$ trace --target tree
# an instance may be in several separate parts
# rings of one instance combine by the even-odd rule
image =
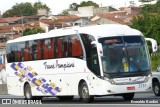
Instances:
[[[12,5],[12,9],[10,9],[3,13],[3,17],[9,17],[18,16],[25,15],[23,16],[35,15],[36,13],[35,9],[33,8],[31,3],[27,2],[25,3],[19,3],[21,4],[16,3],[13,7]]]
[[[23,32],[23,36],[29,35],[33,34],[42,33],[45,31],[41,29],[42,28],[36,27],[32,29],[28,28],[26,28]]]
[[[48,14],[50,12],[50,8],[45,4],[41,3],[43,2],[37,1],[39,2],[34,3],[33,7],[37,12],[39,8],[40,9],[46,9]]]
[[[69,15],[68,9],[66,9],[62,11],[59,15]]]
[[[79,4],[75,3],[70,4],[69,9],[69,10],[73,11],[77,11],[78,9],[78,7],[82,7],[89,6],[99,7],[100,6],[96,3],[92,1],[83,1]]]
[[[160,14],[153,14],[149,13],[151,14],[147,13],[149,14],[144,14],[143,16],[139,16],[139,17],[133,19],[132,21],[132,25],[131,27],[139,30],[143,33],[145,37],[153,38],[153,39],[157,40],[158,44],[160,44],[160,36],[159,38],[160,32],[160,26],[157,26],[157,23],[160,23]]]
[[[76,3],[72,3],[71,5],[70,3],[69,10],[74,11],[78,10],[79,4]]]
[[[160,0],[158,0],[156,4],[146,4],[146,5],[142,7],[140,12],[141,14],[150,13],[160,13]]]
[[[79,6],[79,7],[90,6],[98,7],[100,6],[96,3],[92,1],[89,1],[85,2],[87,1],[82,1]]]
[[[12,6],[12,8],[3,13],[2,17],[9,17],[20,16],[24,15],[22,16],[28,16],[37,15],[37,10],[43,8],[41,9],[46,9],[48,13],[50,12],[50,8],[48,7],[46,6],[48,5],[41,3],[43,2],[37,2],[33,4],[35,5],[30,4],[32,3],[26,2],[24,3],[16,3],[16,4]]]

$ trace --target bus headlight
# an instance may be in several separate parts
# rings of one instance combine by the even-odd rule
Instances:
[[[116,85],[116,82],[112,79],[104,78],[104,79],[114,85]]]
[[[151,77],[152,75],[150,73],[149,75],[145,77],[144,82],[148,82],[148,81]]]
[[[114,85],[116,85],[116,82],[112,79],[110,79],[109,82]]]

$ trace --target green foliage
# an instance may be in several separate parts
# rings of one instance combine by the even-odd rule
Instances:
[[[92,1],[89,1],[85,2],[87,1],[82,1],[79,6],[79,7],[90,6],[98,7],[100,6],[96,3]]]
[[[4,12],[2,16],[5,17],[22,16],[21,15],[27,16],[31,15],[35,15],[36,13],[35,9],[33,8],[31,3],[27,2],[25,3],[19,3],[21,4],[16,3],[12,8],[13,9],[10,9],[5,12]]]
[[[66,9],[62,11],[59,15],[69,15],[68,9]]]
[[[69,9],[72,11],[77,11],[78,10],[79,4],[75,3],[73,3],[69,5]]]
[[[13,6],[12,7],[12,8],[3,13],[2,17],[9,17],[20,16],[24,15],[22,16],[29,16],[36,15],[37,14],[37,10],[43,8],[41,9],[46,9],[48,13],[50,12],[50,8],[46,6],[46,4],[41,3],[43,2],[37,2],[33,4],[35,5],[30,4],[32,3],[26,2],[24,3],[17,3]]]
[[[160,0],[158,0],[156,4],[148,4],[143,7],[142,8],[140,12],[141,14],[150,13],[160,13]]]
[[[140,17],[135,18],[132,20],[132,24],[131,27],[139,30],[143,33],[145,37],[153,38],[153,39],[157,40],[158,44],[160,44],[160,26],[156,25],[159,23],[160,23],[160,14],[145,14],[142,16],[138,16]]]
[[[41,3],[43,2],[37,1],[39,2],[34,3],[33,7],[37,12],[39,8],[40,9],[46,9],[48,13],[50,12],[50,8],[45,4]]]
[[[156,70],[158,66],[159,64],[160,66],[160,57],[159,59],[160,55],[154,55],[152,56],[151,57],[151,61],[152,71],[156,71]]]
[[[33,34],[42,33],[45,31],[41,29],[42,28],[36,27],[32,29],[28,28],[26,28],[23,32],[23,36],[29,35]]]
[[[100,6],[96,3],[92,1],[83,1],[79,4],[75,3],[70,4],[69,9],[69,10],[76,11],[78,10],[78,7],[82,7],[89,6],[99,7]]]

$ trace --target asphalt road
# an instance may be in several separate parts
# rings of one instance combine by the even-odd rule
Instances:
[[[122,97],[117,96],[113,96],[97,97],[95,98],[94,102],[87,104],[86,104],[81,101],[80,101],[78,97],[75,97],[74,100],[70,101],[60,101],[56,98],[55,97],[51,97],[47,98],[48,97],[43,98],[42,103],[43,104],[35,105],[14,105],[16,104],[11,105],[1,104],[0,107],[32,107],[76,107],[107,107],[105,106],[114,107],[122,107],[126,106],[133,107],[159,107],[160,105],[160,96],[158,97],[156,96],[152,93],[136,93],[134,99],[131,101],[124,101]],[[7,95],[1,95],[0,97],[2,101],[2,99],[17,98],[22,98],[23,100],[23,97],[19,97]]]

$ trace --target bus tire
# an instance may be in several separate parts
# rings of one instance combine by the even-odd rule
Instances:
[[[89,90],[86,82],[83,82],[80,87],[80,91],[79,89],[80,92],[79,92],[81,100],[86,103],[93,102],[94,98],[94,96],[89,95]]]
[[[24,95],[26,100],[30,100],[33,99],[33,98],[30,85],[28,84],[26,84],[24,88]]]
[[[154,84],[153,82],[153,89],[154,93],[156,96],[160,96],[160,83],[159,82],[155,82]]]
[[[132,100],[134,97],[134,93],[125,93],[122,95],[124,100]]]
[[[62,101],[67,100],[73,100],[74,96],[57,96],[58,99]]]

